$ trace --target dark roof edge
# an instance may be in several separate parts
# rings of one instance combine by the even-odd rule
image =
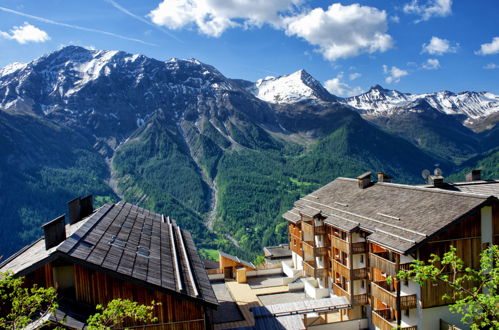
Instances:
[[[498,197],[490,196],[486,200],[470,210],[449,223],[438,230],[421,241],[417,243],[412,247],[404,252],[404,254],[408,254],[414,251],[423,245],[432,240],[432,239],[448,229],[448,228],[460,223],[470,216],[473,213],[480,209],[484,206],[491,205],[495,201],[499,201]]]

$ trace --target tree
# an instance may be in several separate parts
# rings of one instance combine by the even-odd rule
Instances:
[[[449,307],[450,311],[462,315],[461,321],[466,324],[470,324],[472,329],[499,329],[499,245],[494,245],[480,253],[480,268],[477,270],[464,266],[464,262],[456,255],[456,248],[452,247],[441,258],[433,253],[427,263],[416,259],[411,265],[411,269],[406,271],[402,270],[397,274],[399,279],[412,279],[422,286],[428,280],[439,282],[450,287],[453,291],[452,297],[447,294],[442,298],[453,301]]]
[[[45,316],[53,312],[57,307],[57,298],[55,288],[47,288],[39,287],[35,284],[32,288],[23,287],[24,277],[14,277],[9,273],[0,273],[0,328],[5,329],[16,329],[23,328],[29,324],[35,319],[41,319]]]
[[[153,311],[155,306],[161,305],[161,303],[156,303],[153,301],[150,306],[141,305],[136,302],[133,302],[129,300],[115,299],[110,301],[105,308],[101,305],[97,305],[96,309],[100,311],[88,318],[87,322],[89,330],[106,329],[110,329],[122,324],[125,320],[131,320],[141,322],[157,322],[157,317],[154,317]]]

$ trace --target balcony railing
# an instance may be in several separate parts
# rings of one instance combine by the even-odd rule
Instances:
[[[326,234],[326,230],[324,225],[320,225],[322,226],[315,226],[314,231],[315,235],[322,235]]]
[[[352,253],[355,254],[366,253],[367,251],[367,243],[365,242],[355,242],[357,243],[352,243]]]
[[[385,258],[380,254],[378,254],[370,253],[370,266],[378,269],[382,272],[387,274],[391,276],[395,276],[396,275],[398,271],[396,265],[396,263],[389,260]],[[399,264],[399,268],[404,270],[408,270],[410,265],[410,263],[405,263],[403,264]]]
[[[350,301],[350,294],[344,289],[337,284],[336,283],[332,283],[333,293],[337,296],[346,296]]]
[[[391,330],[398,327],[395,318],[393,318],[393,313],[391,313],[390,309],[383,309],[381,310],[376,310],[372,311],[372,321],[373,325],[382,330]],[[417,326],[403,326],[399,329],[410,330],[417,330]]]
[[[310,257],[316,258],[315,257],[327,256],[328,247],[317,247],[315,246],[315,242],[311,241],[303,241],[302,243],[303,250],[307,257],[307,259]]]
[[[368,273],[367,268],[360,268],[358,269],[354,269],[353,271],[352,278],[353,276],[352,280],[360,280],[365,279],[368,277]]]
[[[355,296],[354,294],[354,299],[353,304],[356,305],[367,305],[368,303],[368,299],[367,294],[356,294]]]
[[[327,270],[324,268],[318,268],[315,262],[316,261],[303,261],[303,269],[306,275],[310,277],[319,278],[323,278],[327,275]]]
[[[336,248],[346,253],[350,253],[350,247],[349,242],[346,241],[334,235],[330,235],[331,246],[334,248]]]
[[[338,261],[334,259],[331,259],[332,267],[333,272],[337,272],[338,273],[344,277],[348,279],[350,279],[350,269]]]
[[[393,286],[391,286],[385,281],[380,281],[376,282],[371,282],[371,294],[377,299],[394,308],[396,308],[396,292]],[[402,295],[400,298],[400,304],[401,309],[407,309],[416,308],[417,304],[417,298],[415,294],[410,295]]]

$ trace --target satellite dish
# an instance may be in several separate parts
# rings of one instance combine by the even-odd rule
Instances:
[[[443,173],[441,169],[440,168],[436,168],[434,171],[434,175],[437,176],[441,176]]]
[[[426,169],[424,170],[423,170],[421,174],[424,180],[427,180],[430,174],[430,171]]]

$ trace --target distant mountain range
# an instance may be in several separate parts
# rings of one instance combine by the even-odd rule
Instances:
[[[281,77],[269,77],[253,82],[227,78],[213,67],[195,60],[174,59],[163,61],[117,51],[96,51],[70,45],[26,64],[12,64],[0,70],[0,146],[4,152],[0,158],[0,223],[6,230],[0,231],[0,255],[7,255],[38,236],[40,224],[65,211],[62,203],[78,195],[93,193],[98,204],[120,198],[177,218],[181,225],[191,231],[200,248],[220,248],[250,259],[261,253],[262,246],[286,241],[286,227],[279,216],[300,196],[339,176],[355,176],[366,170],[388,172],[399,182],[421,182],[420,171],[438,165],[449,175],[476,166],[487,166],[484,176],[497,176],[499,169],[489,166],[497,156],[498,141],[499,97],[489,93],[476,92],[411,95],[375,86],[361,96],[342,98],[332,95],[315,79],[303,70]]]

